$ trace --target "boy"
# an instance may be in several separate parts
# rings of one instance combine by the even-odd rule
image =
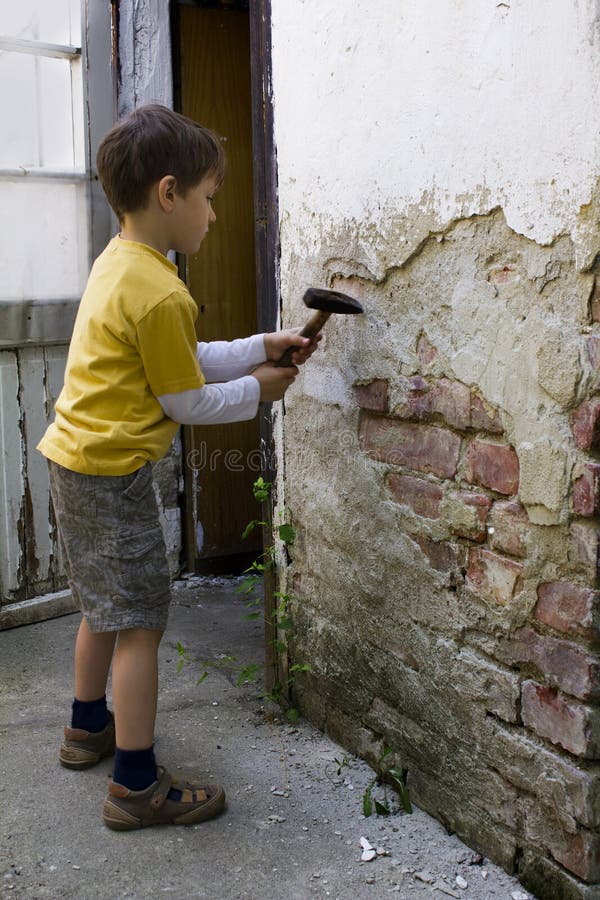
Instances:
[[[223,178],[225,165],[221,144],[212,132],[163,106],[151,105],[140,108],[109,131],[98,148],[98,174],[122,229],[94,263],[77,316],[67,362],[64,387],[56,403],[55,418],[38,447],[49,460],[51,493],[64,550],[69,584],[84,613],[75,646],[75,679],[71,726],[66,728],[59,756],[63,766],[83,770],[115,752],[114,770],[102,814],[109,828],[127,830],[160,823],[191,824],[213,817],[224,808],[225,794],[219,784],[173,786],[173,778],[155,762],[153,747],[158,685],[158,648],[167,620],[170,589],[164,542],[152,485],[151,464],[167,452],[179,424],[231,422],[255,417],[259,402],[280,400],[316,345],[291,330],[229,342],[197,343],[194,329],[197,307],[167,256],[168,250],[195,254],[216,217],[210,203]],[[290,345],[298,347],[290,367],[278,368],[273,364]],[[106,707],[106,685],[111,661],[114,715]]]

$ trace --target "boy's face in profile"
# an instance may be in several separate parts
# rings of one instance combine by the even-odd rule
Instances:
[[[210,174],[203,178],[199,184],[188,189],[184,197],[174,189],[174,203],[170,219],[170,249],[183,254],[193,254],[197,253],[203,240],[208,232],[209,225],[217,220],[211,204],[214,195],[219,185],[215,176]]]

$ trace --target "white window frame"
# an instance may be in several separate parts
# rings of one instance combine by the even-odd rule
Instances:
[[[68,60],[75,64],[80,60],[82,78],[72,78],[74,112],[73,116],[74,142],[79,151],[75,156],[84,159],[84,168],[60,169],[45,167],[0,168],[0,180],[30,179],[74,183],[87,182],[86,197],[88,232],[88,269],[109,240],[114,221],[98,180],[95,161],[98,144],[102,136],[111,126],[116,116],[116,79],[113,55],[113,17],[117,14],[115,0],[81,0],[82,46],[55,44],[0,35],[0,49]],[[69,342],[80,296],[50,300],[14,300],[0,297],[0,349]]]

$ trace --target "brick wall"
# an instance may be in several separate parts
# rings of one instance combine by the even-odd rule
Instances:
[[[302,394],[287,407],[286,494],[299,535],[292,562],[297,655],[314,666],[297,690],[304,713],[345,745],[375,764],[385,745],[392,746],[407,775],[413,798],[471,845],[518,875],[540,897],[593,897],[600,888],[600,683],[599,637],[600,461],[600,340],[595,334],[599,304],[588,278],[577,338],[569,344],[575,360],[555,359],[566,371],[564,382],[540,365],[536,384],[503,388],[506,403],[491,402],[483,377],[478,384],[456,377],[447,344],[427,322],[432,313],[394,318],[375,287],[339,278],[335,284],[376,305],[359,343],[379,335],[380,360],[358,349],[339,365],[354,373],[345,398],[335,406],[307,372]],[[553,398],[537,405],[540,417],[518,425],[522,390]],[[414,297],[418,263],[411,264],[386,297]],[[519,301],[509,313],[515,323],[533,288],[504,279]],[[390,359],[387,329],[403,335],[396,365]],[[527,350],[540,361],[548,351],[542,334]],[[499,377],[513,380],[510,359]],[[496,266],[486,273],[488,283],[505,268]],[[339,324],[336,338],[347,337],[349,325]]]

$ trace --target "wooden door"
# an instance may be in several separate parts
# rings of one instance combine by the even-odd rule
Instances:
[[[200,309],[196,328],[200,340],[230,340],[257,332],[253,196],[253,170],[249,12],[234,8],[206,8],[184,5],[178,8],[180,71],[180,109],[184,114],[214,130],[222,139],[227,158],[227,177],[213,204],[217,219],[198,254],[187,258],[185,265],[188,286]],[[252,484],[260,473],[258,420],[219,426],[198,426],[184,430],[184,447],[186,494],[186,536],[188,569],[199,572],[239,571],[261,550],[259,529],[249,540],[240,538],[246,524],[260,513],[252,493]]]

